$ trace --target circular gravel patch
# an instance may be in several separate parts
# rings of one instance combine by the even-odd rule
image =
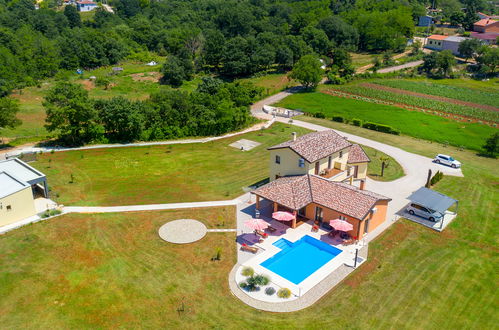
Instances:
[[[159,236],[164,240],[168,242],[179,244],[185,244],[194,242],[199,240],[203,238],[207,233],[207,229],[205,225],[199,221],[190,219],[182,219],[169,222],[160,227],[159,232]]]

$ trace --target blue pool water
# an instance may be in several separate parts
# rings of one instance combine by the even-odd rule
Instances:
[[[318,269],[341,253],[341,250],[310,236],[306,235],[299,240],[293,243],[283,238],[272,244],[282,250],[260,264],[262,266],[277,274],[295,284],[299,284]]]

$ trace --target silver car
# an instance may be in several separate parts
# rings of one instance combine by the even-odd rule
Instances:
[[[422,206],[414,203],[411,203],[407,208],[406,210],[409,214],[414,215],[416,215],[427,219],[434,222],[438,221],[442,218],[442,214],[438,212]]]
[[[450,156],[442,154],[438,154],[434,159],[434,162],[438,164],[443,164],[449,166],[450,166],[453,168],[459,168],[461,167],[461,163]]]

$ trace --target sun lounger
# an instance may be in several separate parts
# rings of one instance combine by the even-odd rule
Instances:
[[[249,252],[254,253],[254,254],[258,252],[259,249],[257,247],[253,247],[246,245],[248,244],[243,243],[241,247],[241,250]]]
[[[255,229],[255,234],[263,238],[267,238],[268,236],[268,234],[262,231],[256,230]]]
[[[271,233],[275,232],[277,229],[269,225],[266,230]]]

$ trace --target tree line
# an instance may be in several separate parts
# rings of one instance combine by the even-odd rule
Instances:
[[[72,146],[93,142],[103,143],[110,142],[129,142],[137,140],[147,141],[197,136],[219,135],[246,127],[254,121],[249,112],[249,105],[261,94],[262,90],[249,83],[226,83],[216,78],[206,77],[194,92],[190,93],[172,89],[163,89],[153,94],[145,101],[130,100],[123,97],[117,97],[110,99],[93,99],[88,96],[88,92],[79,84],[60,82],[50,89],[43,103],[46,110],[46,129],[57,136],[57,143]]]
[[[178,58],[180,62],[189,61],[195,71],[215,72],[230,77],[240,77],[277,67],[287,71],[303,56],[308,54],[329,55],[336,47],[354,51],[398,50],[403,48],[407,38],[412,36],[415,4],[394,0],[377,1],[373,0],[354,1],[340,0],[244,0],[240,1],[204,0],[182,1],[115,0],[116,15],[97,8],[93,19],[83,22],[74,6],[57,7],[57,0],[46,0],[41,3],[41,8],[36,11],[33,0],[0,0],[0,95],[7,95],[11,89],[32,85],[42,79],[53,76],[61,69],[93,68],[116,63],[125,57],[147,51]]]

